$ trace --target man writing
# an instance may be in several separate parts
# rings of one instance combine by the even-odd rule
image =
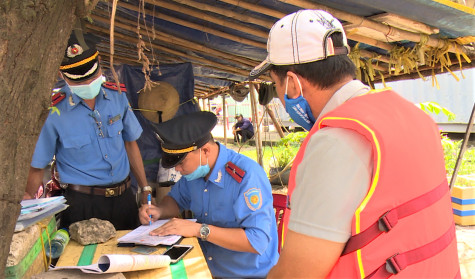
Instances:
[[[241,113],[235,116],[236,122],[233,127],[234,142],[243,143],[247,142],[250,139],[254,136],[254,131],[253,126],[249,119],[244,118]]]
[[[285,17],[275,23],[269,34],[267,59],[251,72],[250,77],[255,78],[267,70],[275,84],[279,98],[294,121],[309,131],[294,161],[290,176],[288,193],[290,212],[286,214],[285,225],[288,229],[279,261],[269,274],[268,278],[372,278],[387,278],[396,274],[406,278],[454,278],[460,276],[453,218],[438,128],[429,116],[391,90],[372,91],[355,78],[355,66],[347,56],[349,49],[344,31],[340,22],[330,14],[319,10],[302,10]]]
[[[216,124],[217,118],[212,112],[196,112],[176,117],[156,126],[156,131],[161,141],[163,153],[162,163],[165,168],[175,167],[183,176],[172,188],[169,194],[155,207],[142,206],[140,210],[140,222],[148,225],[150,213],[153,220],[177,217],[181,210],[191,210],[198,222],[175,218],[150,233],[154,235],[164,235],[175,234],[187,237],[200,237],[199,241],[212,275],[219,278],[262,278],[266,276],[270,268],[276,263],[278,258],[276,221],[274,216],[271,186],[263,169],[254,161],[233,151],[214,141],[210,132]]]
[[[104,83],[97,50],[94,42],[83,36],[79,27],[72,32],[60,69],[60,73],[67,85],[62,88],[60,92],[54,95],[49,114],[39,136],[30,167],[24,199],[32,199],[42,182],[44,169],[55,156],[61,184],[66,186],[64,194],[69,206],[62,214],[60,227],[68,227],[72,223],[94,217],[110,221],[118,229],[134,229],[138,224],[138,209],[135,197],[130,186],[129,172],[132,171],[143,191],[142,201],[146,203],[146,194],[152,190],[147,184],[141,155],[136,141],[141,134],[142,129],[130,107],[125,93],[119,94],[112,84]]]

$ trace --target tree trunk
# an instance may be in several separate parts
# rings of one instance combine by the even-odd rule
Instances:
[[[48,112],[52,87],[56,81],[58,71],[69,36],[77,16],[83,16],[95,6],[96,1],[78,0],[73,1],[43,0],[28,1],[24,0],[0,0],[0,102],[2,106],[0,118],[0,243],[2,243],[0,253],[0,277],[4,276],[6,261],[15,225],[20,209],[20,205],[26,184],[27,176],[33,150],[40,131]]]

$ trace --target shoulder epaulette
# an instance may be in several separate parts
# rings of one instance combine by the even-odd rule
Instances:
[[[66,93],[59,91],[52,94],[51,99],[51,107],[55,106],[56,105],[64,99],[65,99],[66,95]]]
[[[243,178],[245,174],[245,172],[230,161],[226,163],[225,168],[228,173],[239,183],[241,183]]]
[[[118,91],[117,83],[113,82],[105,82],[101,85],[109,89],[111,89],[115,91]],[[121,92],[127,92],[126,89],[125,84],[120,83],[120,88]]]

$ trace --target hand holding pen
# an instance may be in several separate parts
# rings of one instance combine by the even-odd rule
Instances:
[[[150,213],[151,205],[151,193],[149,193],[147,197],[147,202],[149,210]],[[152,223],[152,215],[153,214],[149,213],[150,221],[149,219],[149,224],[151,227]]]

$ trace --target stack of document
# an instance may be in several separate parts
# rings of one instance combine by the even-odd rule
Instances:
[[[57,196],[55,197],[45,198],[25,200],[21,201],[21,212],[16,224],[15,228],[15,232],[21,231],[43,219],[51,216],[62,211],[69,206],[65,204],[66,200],[63,196]]]
[[[130,243],[140,245],[152,246],[163,245],[170,246],[178,242],[183,236],[178,235],[154,236],[150,235],[151,231],[167,223],[170,219],[164,220],[158,220],[152,223],[152,225],[143,225],[130,232],[118,239],[118,243]],[[195,219],[187,219],[194,222],[198,221]]]

